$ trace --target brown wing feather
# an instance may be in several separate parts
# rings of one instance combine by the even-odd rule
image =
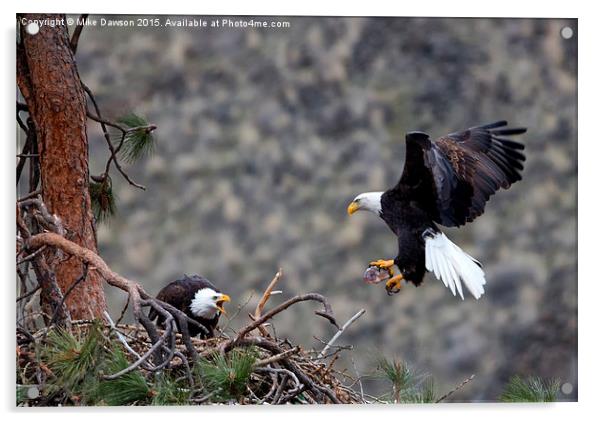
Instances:
[[[502,128],[508,124],[504,120],[495,123],[471,128],[461,132],[452,133],[433,141],[424,133],[409,133],[406,137],[407,150],[404,171],[399,183],[395,188],[404,193],[412,200],[418,200],[435,222],[448,226],[459,226],[472,221],[484,212],[486,201],[500,188],[506,189],[521,178],[525,157],[522,152],[525,145],[502,137],[521,134],[527,131],[523,128]]]

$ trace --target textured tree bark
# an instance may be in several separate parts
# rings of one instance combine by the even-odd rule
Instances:
[[[86,100],[70,44],[65,24],[53,26],[41,25],[39,32],[33,35],[21,30],[21,42],[17,51],[17,84],[29,108],[30,115],[35,123],[41,170],[41,184],[43,199],[50,211],[60,217],[66,230],[66,237],[77,244],[92,251],[97,252],[95,232],[89,193],[88,144],[86,126]],[[72,319],[87,319],[93,317],[101,317],[106,305],[102,280],[95,270],[90,270],[86,279],[69,294],[66,303]],[[66,256],[61,261],[54,262],[57,281],[63,293],[82,275],[83,266],[79,259]],[[26,19],[65,19],[65,15],[39,14],[22,15]]]

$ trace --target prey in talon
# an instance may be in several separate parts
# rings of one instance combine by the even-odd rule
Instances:
[[[401,177],[396,185],[387,191],[369,192],[358,195],[348,206],[349,215],[361,210],[377,214],[397,236],[399,253],[396,258],[373,260],[364,274],[364,281],[373,285],[386,280],[386,290],[389,295],[400,292],[402,279],[419,287],[427,270],[431,272],[454,294],[464,299],[464,287],[477,299],[484,294],[485,275],[480,263],[453,243],[438,227],[458,227],[471,222],[484,212],[486,202],[498,189],[507,189],[521,178],[525,157],[523,153],[524,145],[508,137],[526,133],[526,128],[509,128],[506,121],[499,121],[444,135],[434,141],[424,132],[411,132],[406,134],[406,159]],[[400,274],[394,275],[394,266],[399,269]]]
[[[401,288],[401,282],[403,279],[402,275],[394,275],[393,266],[394,265],[393,260],[388,261],[382,261],[371,262],[370,265],[366,270],[363,277],[364,282],[371,284],[377,284],[386,280],[386,292],[390,295],[400,292]]]

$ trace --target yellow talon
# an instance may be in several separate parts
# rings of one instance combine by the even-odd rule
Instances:
[[[386,290],[389,295],[391,295],[400,292],[402,286],[401,283],[402,279],[403,281],[403,276],[400,274],[393,277],[386,282]]]
[[[378,259],[380,260],[370,262],[370,266],[375,266],[381,268],[388,268],[394,265],[394,260],[388,260]]]
[[[393,276],[394,274],[393,270],[394,260],[388,260],[378,259],[380,260],[370,262],[370,266],[372,266],[387,270],[390,276]]]

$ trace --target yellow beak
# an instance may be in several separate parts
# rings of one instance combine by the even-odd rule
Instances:
[[[216,304],[221,313],[226,314],[226,312],[223,306],[225,302],[230,302],[231,300],[229,296],[225,294],[222,294],[219,300],[216,301]]]
[[[359,208],[360,206],[358,202],[356,201],[354,201],[350,203],[347,209],[348,214],[351,215],[356,212]]]

